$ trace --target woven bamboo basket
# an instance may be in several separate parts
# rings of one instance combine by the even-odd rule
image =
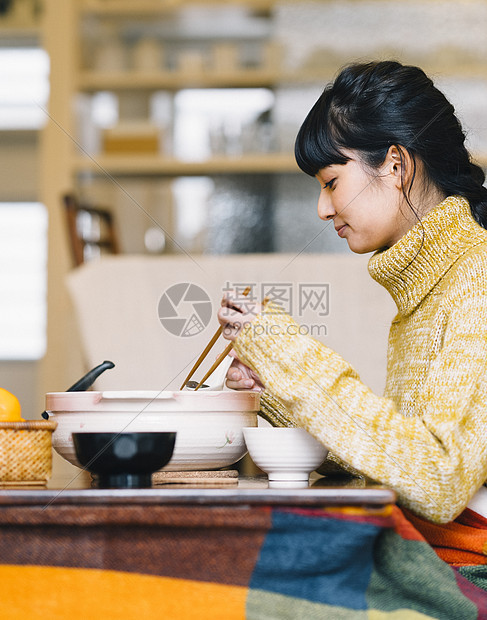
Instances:
[[[0,422],[0,485],[44,485],[50,478],[52,471],[52,433],[57,426],[57,422],[47,421],[27,421],[23,422]]]

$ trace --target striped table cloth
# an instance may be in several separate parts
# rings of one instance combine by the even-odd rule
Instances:
[[[254,506],[98,506],[86,507],[63,505],[35,511],[25,506],[2,507],[0,514],[0,619],[5,620],[65,619],[82,620],[96,617],[111,620],[158,618],[181,620],[255,620],[340,619],[415,620],[432,618],[461,619],[487,618],[487,592],[466,580],[459,572],[443,562],[396,506],[377,508],[350,507],[319,509]]]

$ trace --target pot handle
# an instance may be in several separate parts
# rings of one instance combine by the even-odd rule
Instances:
[[[71,392],[86,391],[103,372],[108,369],[114,368],[115,364],[110,361],[106,360],[100,364],[96,367],[91,370],[79,380],[69,388],[68,388],[67,392]],[[47,411],[41,412],[41,417],[47,420],[49,419],[49,415]]]

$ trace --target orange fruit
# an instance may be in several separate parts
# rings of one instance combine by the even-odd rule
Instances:
[[[21,406],[19,401],[16,396],[11,393],[4,388],[0,388],[0,421],[7,422],[11,422],[24,421],[21,415]]]

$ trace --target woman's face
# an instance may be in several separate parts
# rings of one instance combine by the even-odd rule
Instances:
[[[389,152],[382,166],[374,173],[368,172],[356,153],[349,151],[344,154],[352,158],[345,164],[334,164],[320,170],[316,177],[321,186],[321,190],[318,205],[318,215],[323,220],[332,220],[338,235],[346,239],[351,251],[358,253],[366,253],[390,247],[400,239],[416,222],[414,215],[404,203],[401,187],[401,160]]]

